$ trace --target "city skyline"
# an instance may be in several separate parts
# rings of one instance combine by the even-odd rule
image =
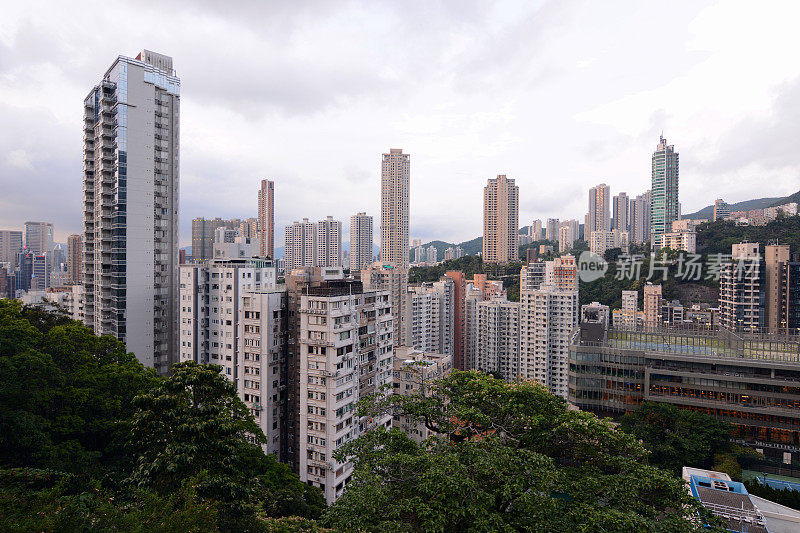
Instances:
[[[356,38],[311,16],[248,7],[225,14],[208,7],[189,12],[164,8],[185,28],[211,12],[219,31],[241,33],[239,44],[274,58],[238,58],[210,42],[142,23],[152,14],[118,6],[110,10],[132,22],[98,46],[73,27],[59,29],[59,46],[52,46],[48,33],[64,18],[59,5],[33,19],[33,9],[13,5],[0,25],[0,94],[3,98],[0,118],[14,130],[33,125],[43,138],[24,135],[0,136],[0,174],[10,193],[0,201],[0,228],[17,228],[28,219],[54,222],[57,243],[80,231],[80,117],[75,109],[87,86],[118,54],[135,55],[143,46],[174,57],[187,90],[183,101],[180,246],[189,245],[191,220],[198,217],[247,218],[257,215],[252,193],[264,175],[276,179],[276,246],[282,245],[282,228],[303,216],[305,202],[344,222],[356,211],[378,217],[379,157],[388,147],[397,146],[414,155],[410,224],[411,237],[459,242],[480,235],[480,220],[469,214],[480,208],[480,189],[485,180],[502,173],[515,177],[521,187],[520,219],[583,218],[586,188],[600,182],[635,196],[648,188],[649,155],[661,130],[681,150],[681,202],[686,213],[714,202],[714,188],[724,189],[727,202],[794,193],[798,165],[789,140],[797,129],[792,103],[800,67],[773,59],[769,49],[796,49],[797,35],[765,24],[785,24],[791,15],[773,16],[767,6],[755,14],[736,5],[677,5],[656,35],[641,35],[652,8],[612,5],[578,10],[570,5],[537,5],[520,14],[506,5],[465,8],[444,5],[429,9],[355,5],[340,11],[322,8],[330,18],[360,16],[376,25]],[[291,66],[312,57],[322,46],[316,32],[338,41],[349,63],[328,65],[312,62],[303,74]],[[377,57],[390,46],[378,31],[397,16],[410,47],[386,66]],[[614,41],[585,22],[600,16],[626,19]],[[257,32],[250,19],[270,27],[284,25],[279,34],[308,40],[279,39],[286,53],[270,54],[279,37]],[[227,95],[218,80],[244,77],[251,81]],[[764,38],[743,42],[735,27],[744,24]],[[498,56],[504,38],[516,39],[519,52]],[[625,42],[650,38],[643,50],[625,50]],[[754,74],[739,83],[729,83],[742,67]],[[221,75],[207,79],[210,61]],[[479,28],[487,35],[462,42]],[[666,57],[665,63],[648,61],[656,53]],[[53,191],[47,197],[32,195],[36,190]],[[292,82],[275,85],[275,77]],[[518,71],[512,82],[505,74]],[[737,113],[728,112],[735,100]]]

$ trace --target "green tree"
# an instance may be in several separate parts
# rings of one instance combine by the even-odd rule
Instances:
[[[97,337],[86,327],[61,315],[33,307],[26,307],[14,300],[0,300],[0,464],[5,466],[47,468],[66,472],[87,473],[100,477],[115,473],[127,459],[120,446],[126,433],[124,422],[133,412],[132,401],[135,396],[151,387],[156,379],[153,372],[144,368],[132,354],[126,352],[122,343],[110,337]]]
[[[133,400],[137,411],[133,416],[128,447],[137,460],[130,481],[137,487],[154,489],[163,495],[173,492],[189,479],[197,479],[197,493],[202,497],[220,504],[220,527],[224,529],[257,529],[256,515],[259,507],[265,512],[294,515],[298,511],[314,516],[321,510],[321,496],[302,484],[271,456],[266,456],[258,445],[266,441],[265,437],[245,405],[237,396],[235,386],[221,372],[221,367],[186,362],[172,366],[173,374],[153,389]]]
[[[681,480],[647,463],[647,451],[638,440],[610,423],[583,412],[568,410],[565,402],[535,383],[507,383],[477,372],[456,372],[434,384],[433,395],[392,395],[360,403],[359,414],[372,415],[388,411],[422,421],[436,435],[419,444],[398,430],[377,429],[344,446],[338,454],[339,460],[349,459],[355,464],[353,479],[346,492],[324,515],[323,524],[350,529],[412,531],[509,531],[534,529],[538,531],[702,531],[701,527],[686,519],[702,512],[697,502],[688,496]]]
[[[620,421],[622,429],[640,439],[651,452],[649,459],[651,464],[671,471],[679,475],[683,466],[710,468],[715,464],[726,465],[726,471],[731,469],[730,459],[723,456],[734,451],[731,442],[731,425],[712,416],[700,412],[682,409],[669,404],[645,402],[634,412],[624,415]],[[736,475],[735,469],[732,473]]]

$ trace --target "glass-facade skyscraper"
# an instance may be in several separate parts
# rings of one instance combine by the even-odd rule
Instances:
[[[650,228],[652,241],[658,235],[671,231],[673,222],[679,218],[679,204],[678,200],[679,180],[679,156],[672,145],[668,145],[662,134],[656,150],[652,157],[651,220]]]
[[[84,168],[83,185],[85,321],[99,335],[114,335],[146,366],[154,367],[159,373],[165,373],[175,358],[177,339],[177,277],[179,201],[179,131],[180,81],[172,67],[172,58],[145,49],[135,59],[119,56],[84,100]]]

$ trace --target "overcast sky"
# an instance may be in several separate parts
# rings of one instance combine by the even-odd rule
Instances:
[[[118,54],[134,56],[143,48],[170,55],[181,81],[181,245],[190,244],[190,220],[196,216],[255,217],[259,179],[266,177],[276,180],[276,242],[283,244],[283,227],[294,220],[332,215],[349,227],[349,216],[363,210],[379,219],[380,153],[400,147],[411,154],[411,237],[459,242],[482,233],[482,186],[499,173],[515,178],[520,188],[520,225],[539,217],[584,218],[588,188],[602,182],[633,196],[649,188],[650,158],[661,132],[680,154],[680,198],[684,212],[694,211],[721,197],[730,202],[765,196],[784,196],[800,189],[800,31],[800,2],[600,2],[596,1],[512,2],[321,2],[145,1],[133,2],[6,2],[0,20],[0,229],[19,228],[25,220],[54,221],[58,242],[81,229],[82,101]]]

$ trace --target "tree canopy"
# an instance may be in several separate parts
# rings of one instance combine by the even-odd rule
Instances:
[[[680,479],[647,463],[647,450],[636,438],[618,429],[614,424],[587,413],[568,409],[565,402],[535,383],[508,383],[478,372],[456,372],[433,385],[433,395],[394,395],[362,402],[359,408],[363,416],[389,410],[399,416],[411,416],[437,433],[419,444],[398,430],[377,429],[342,447],[337,456],[354,462],[354,477],[346,492],[325,514],[322,522],[330,526],[369,530],[421,531],[516,530],[559,531],[701,531],[689,518],[703,512],[687,493]]]
[[[0,300],[0,531],[207,531],[215,529],[243,531],[303,530],[317,528],[302,521],[276,522],[267,517],[318,517],[326,505],[319,490],[301,483],[298,477],[256,445],[265,438],[229,380],[221,374],[220,367],[186,363],[175,366],[172,376],[163,379],[144,367],[114,337],[97,337],[86,327],[62,315],[9,300]]]

